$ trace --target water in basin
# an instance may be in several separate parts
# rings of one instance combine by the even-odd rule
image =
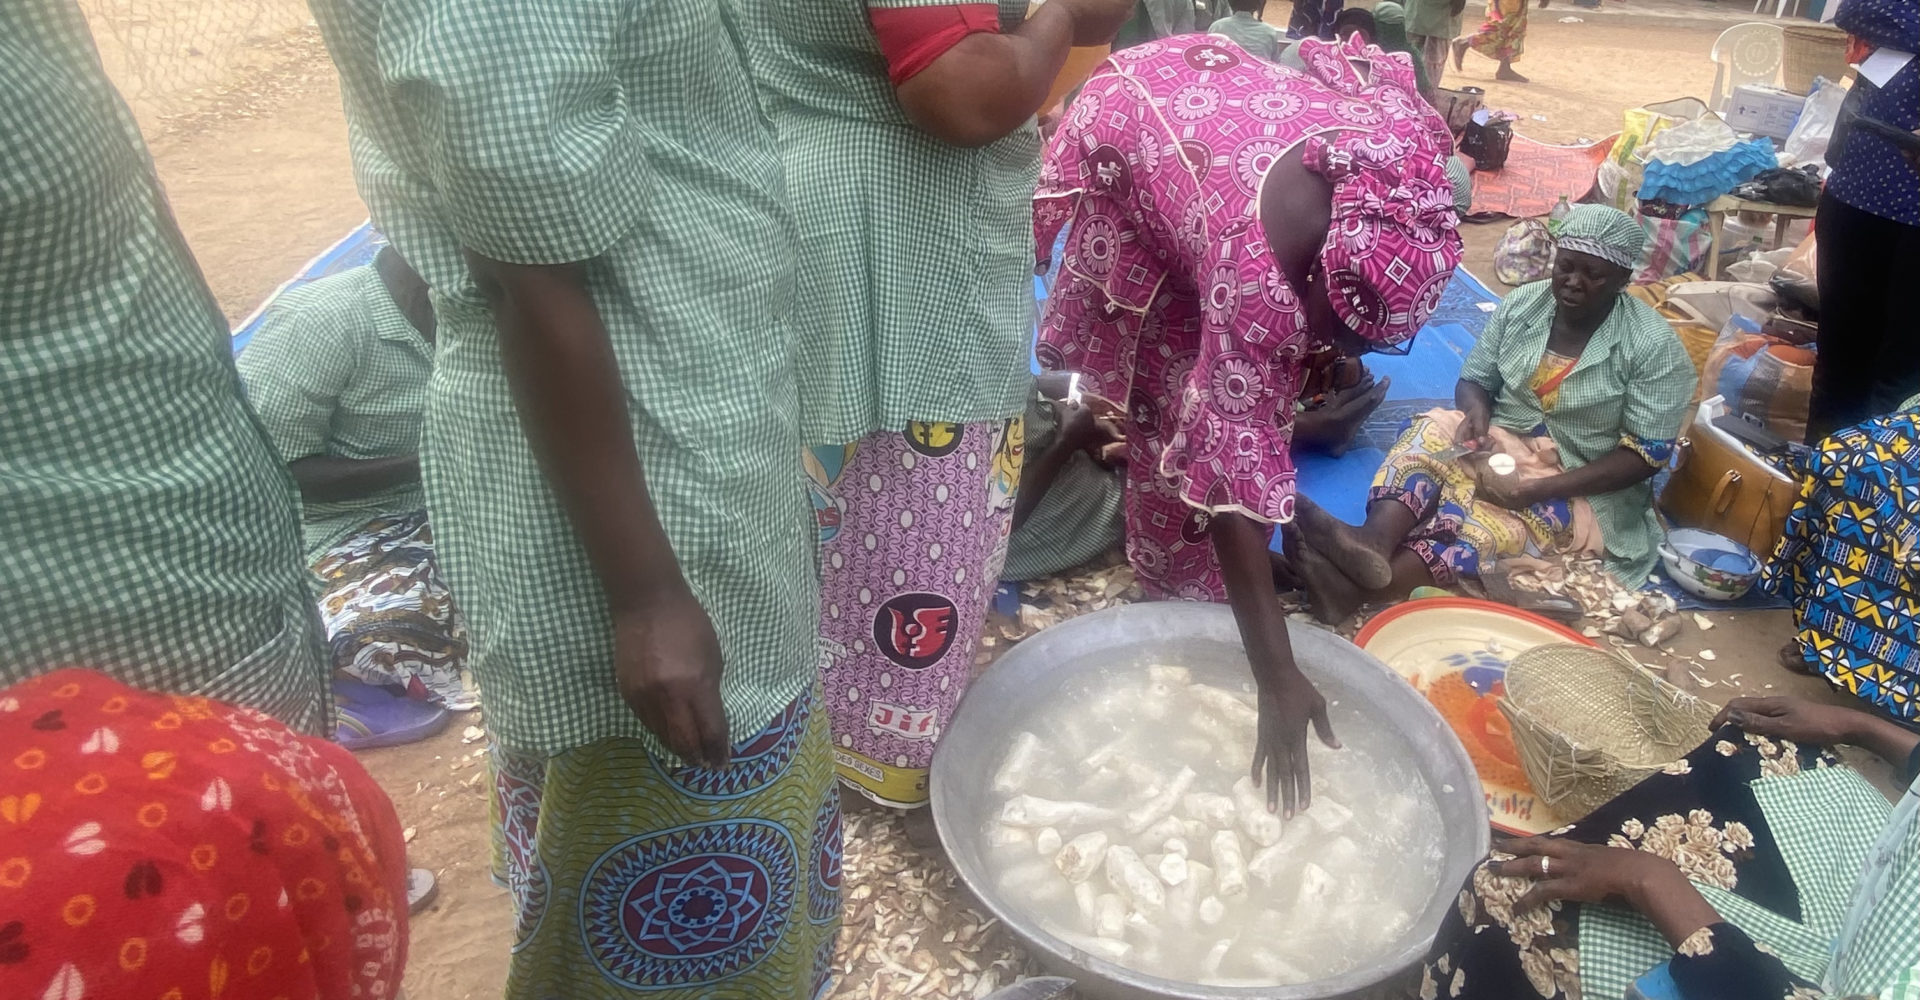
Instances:
[[[1398,944],[1440,887],[1443,847],[1439,808],[1403,741],[1353,704],[1333,703],[1330,714],[1341,750],[1309,740],[1314,804],[1284,824],[1247,780],[1257,717],[1250,683],[1228,684],[1219,670],[1192,670],[1163,656],[1076,674],[1062,687],[1026,703],[1019,717],[1008,720],[1008,748],[993,769],[992,815],[982,832],[988,876],[1007,900],[1067,944],[1145,975],[1215,986],[1274,986],[1317,981],[1375,961]]]

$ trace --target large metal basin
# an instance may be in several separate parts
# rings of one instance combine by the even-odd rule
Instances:
[[[1390,668],[1346,640],[1318,628],[1290,622],[1296,661],[1327,698],[1368,706],[1377,723],[1399,735],[1402,751],[1416,762],[1438,804],[1445,830],[1442,875],[1434,896],[1405,936],[1376,962],[1315,983],[1267,988],[1216,988],[1146,976],[1092,956],[1052,937],[999,894],[984,865],[982,833],[997,800],[989,781],[1012,735],[1011,726],[1027,715],[1027,707],[1083,674],[1157,659],[1191,666],[1199,678],[1232,685],[1247,680],[1245,655],[1231,610],[1224,605],[1163,602],[1127,605],[1089,614],[1050,628],[1020,643],[973,683],[943,734],[932,765],[931,806],[942,841],[960,876],[982,902],[1050,969],[1078,980],[1078,995],[1104,1000],[1177,997],[1195,1000],[1316,1000],[1355,995],[1411,967],[1423,955],[1466,875],[1489,849],[1489,825],[1482,790],[1466,751],[1433,707]]]

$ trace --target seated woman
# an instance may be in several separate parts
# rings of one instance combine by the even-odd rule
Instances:
[[[1269,800],[1290,812],[1307,804],[1306,724],[1331,743],[1324,702],[1294,664],[1267,550],[1274,530],[1295,512],[1294,429],[1307,359],[1316,340],[1354,355],[1408,341],[1436,305],[1462,252],[1445,164],[1449,141],[1444,124],[1416,94],[1410,69],[1359,43],[1302,42],[1308,76],[1262,63],[1220,39],[1195,34],[1117,53],[1096,71],[1065,115],[1044,159],[1035,209],[1037,245],[1047,250],[1063,223],[1072,227],[1036,350],[1042,367],[1079,373],[1085,397],[1123,416],[1128,446],[1124,518],[1127,555],[1149,597],[1229,602],[1239,622],[1259,691],[1261,723],[1255,774],[1264,772]]]
[[[1802,1000],[1913,997],[1920,974],[1920,736],[1861,711],[1787,698],[1736,698],[1714,719],[1714,735],[1687,756],[1554,835],[1505,842],[1473,872],[1438,932],[1423,968],[1417,997],[1468,1000],[1623,997],[1632,985],[1649,1000]],[[1840,743],[1863,747],[1895,767],[1909,786],[1896,806],[1823,747]]]
[[[1659,533],[1649,481],[1667,462],[1697,379],[1689,357],[1666,320],[1623,292],[1643,243],[1642,227],[1630,217],[1609,207],[1582,205],[1572,210],[1560,235],[1552,278],[1517,288],[1499,305],[1466,361],[1456,389],[1457,411],[1432,411],[1411,422],[1376,476],[1364,524],[1356,529],[1303,502],[1296,564],[1318,618],[1341,621],[1365,601],[1402,599],[1420,585],[1449,586],[1504,557],[1586,553],[1605,556],[1608,570],[1629,588],[1644,585],[1655,563]],[[1513,459],[1508,475],[1494,470],[1498,454]],[[1456,460],[1456,445],[1471,450]]]
[[[478,702],[461,677],[467,649],[464,625],[434,561],[419,468],[418,445],[432,370],[435,324],[425,282],[388,246],[370,264],[288,291],[268,310],[260,329],[236,361],[250,400],[302,493],[307,560],[319,580],[321,609],[335,669],[345,676],[334,683],[343,714],[341,738],[349,747],[389,745],[430,734],[446,722],[445,713],[386,697],[381,686],[451,710],[471,710]]]
[[[218,997],[229,1000],[392,998],[398,996],[408,945],[404,832],[388,797],[350,754],[323,739],[302,736],[258,711],[204,698],[146,692],[91,671],[64,668],[0,689],[0,761],[7,761],[0,807],[0,998],[118,998]]]
[[[1802,496],[1789,517],[1783,542],[1768,567],[1762,584],[1792,602],[1797,634],[1780,653],[1784,665],[1801,673],[1814,672],[1881,711],[1910,722],[1920,717],[1920,571],[1913,558],[1913,539],[1920,534],[1920,396],[1893,413],[1838,432],[1820,442],[1809,461]]]

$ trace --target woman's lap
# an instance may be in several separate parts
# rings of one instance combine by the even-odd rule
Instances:
[[[1676,861],[1695,883],[1728,890],[1790,920],[1801,919],[1801,901],[1785,857],[1750,785],[1763,777],[1789,777],[1808,769],[1835,766],[1838,761],[1825,751],[1747,735],[1726,726],[1689,755],[1555,834],[1578,842],[1640,849]],[[1512,914],[1512,903],[1533,884],[1530,880],[1495,875],[1486,862],[1475,870],[1437,934],[1424,971],[1444,997],[1455,975],[1462,977],[1464,998],[1581,996],[1581,966],[1606,962],[1606,956],[1580,954],[1582,904],[1566,902],[1526,917]]]
[[[1462,577],[1477,576],[1481,565],[1504,557],[1547,554],[1560,546],[1572,532],[1574,512],[1566,501],[1548,501],[1517,512],[1475,499],[1474,479],[1459,462],[1438,457],[1453,444],[1459,415],[1451,410],[1415,417],[1390,451],[1374,481],[1369,503],[1392,501],[1405,505],[1418,521],[1404,546],[1425,561],[1437,584],[1450,585]]]

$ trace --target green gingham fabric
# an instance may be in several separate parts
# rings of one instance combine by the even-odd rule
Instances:
[[[1493,422],[1518,434],[1528,434],[1544,423],[1567,470],[1584,466],[1626,444],[1637,447],[1670,445],[1676,438],[1698,378],[1689,356],[1667,322],[1645,304],[1623,294],[1602,326],[1594,332],[1570,376],[1561,384],[1555,409],[1547,415],[1528,385],[1545,350],[1555,309],[1549,280],[1518,287],[1501,302],[1463,365],[1461,378],[1486,387],[1495,399]],[[1643,585],[1654,567],[1660,528],[1654,514],[1651,484],[1645,481],[1618,491],[1588,497],[1602,530],[1608,570],[1630,586]]]
[[[1702,885],[1699,891],[1721,916],[1775,953],[1794,974],[1813,982],[1825,982],[1832,997],[1871,996],[1909,1000],[1920,963],[1920,863],[1920,831],[1911,812],[1891,823],[1887,800],[1856,772],[1839,766],[1805,771],[1792,777],[1762,777],[1751,786],[1800,896],[1804,920],[1795,922],[1730,892]],[[1674,951],[1643,917],[1617,906],[1583,906],[1580,913],[1579,956],[1583,994],[1592,997],[1622,997],[1628,983],[1671,958]],[[1888,892],[1874,904],[1857,937],[1836,943],[1862,873],[1878,852],[1885,855],[1874,870],[1884,872]]]
[[[1123,489],[1121,474],[1102,468],[1084,453],[1076,453],[1062,466],[1047,493],[1010,536],[1001,579],[1025,581],[1073,569],[1119,545],[1123,532],[1121,516]],[[1059,431],[1052,406],[1034,394],[1025,410],[1026,467],[1031,468],[1053,445]]]
[[[299,545],[299,511],[292,484],[245,402],[231,360],[226,322],[177,231],[136,125],[101,69],[85,20],[72,0],[8,0],[0,10],[0,363],[0,686],[64,665],[95,668],[141,688],[215,697],[263,710],[306,732],[326,731],[332,707]]]
[[[1034,317],[1031,200],[1038,173],[1040,141],[1033,123],[977,150],[947,145],[915,127],[899,107],[868,14],[869,7],[945,6],[953,0],[739,0],[755,73],[780,134],[789,192],[800,225],[799,284],[793,317],[798,336],[803,432],[809,444],[848,442],[880,430],[902,430],[909,421],[981,422],[1019,415],[1030,380],[1028,361]],[[1000,0],[1002,27],[1011,28],[1025,17],[1026,0]]]
[[[1229,39],[1249,54],[1270,62],[1276,61],[1287,40],[1283,31],[1262,21],[1252,13],[1237,11],[1221,19],[1213,22],[1208,33]]]
[[[1885,1000],[1920,1000],[1920,905],[1920,778],[1916,778],[1896,805],[1882,833],[1869,850],[1864,871],[1842,929],[1826,984],[1835,992],[1877,995]]]
[[[285,292],[267,312],[261,326],[236,361],[251,402],[280,455],[289,462],[319,454],[356,460],[417,454],[432,367],[433,345],[404,317],[373,265],[369,264]],[[417,482],[353,500],[305,503],[304,535],[309,563],[373,518],[424,510],[425,494]]]
[[[434,290],[438,344],[422,443],[423,472],[439,561],[470,625],[470,654],[494,737],[511,748],[554,753],[607,738],[651,738],[616,692],[606,600],[523,436],[508,388],[492,316],[469,278],[460,249],[519,264],[580,263],[626,386],[632,429],[652,497],[689,584],[716,627],[726,665],[722,691],[735,741],[755,733],[812,682],[816,666],[814,536],[804,491],[785,305],[793,299],[794,242],[770,122],[759,113],[727,3],[691,0],[314,0],[313,10],[342,77],[358,182],[376,223]]]
[[[1406,14],[1406,29],[1409,35],[1453,39],[1461,33],[1462,15],[1452,11],[1450,0],[1405,0]]]

